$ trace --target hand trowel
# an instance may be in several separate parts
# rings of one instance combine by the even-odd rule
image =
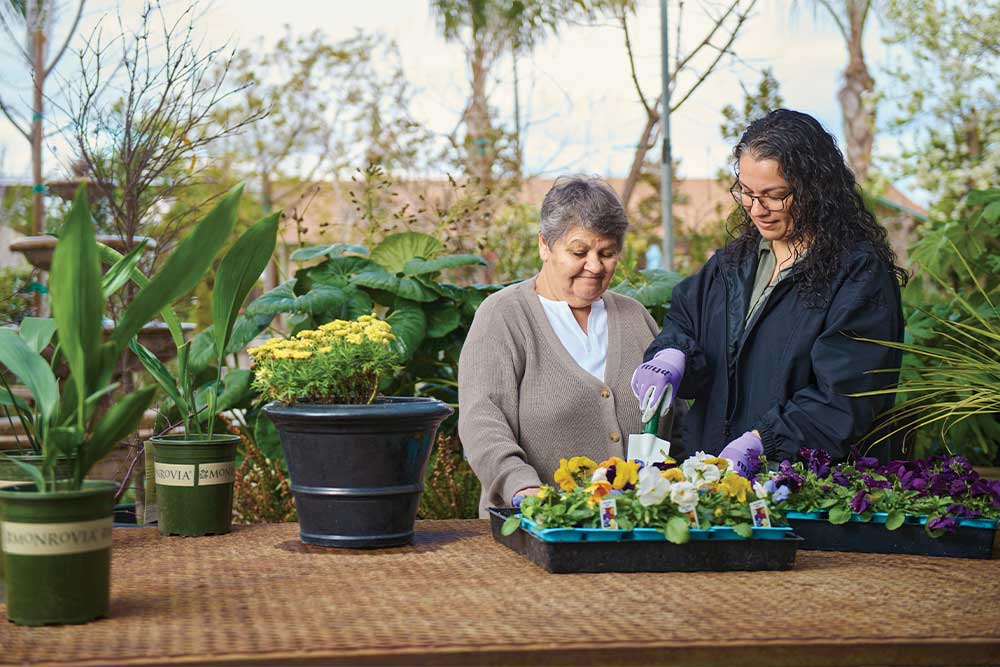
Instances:
[[[647,465],[664,461],[669,457],[670,442],[662,439],[657,436],[661,414],[668,411],[669,407],[664,407],[661,413],[661,406],[670,406],[673,392],[673,387],[668,383],[659,400],[646,407],[642,415],[643,428],[641,434],[629,434],[626,460],[641,460]],[[672,411],[670,415],[671,421],[673,416]]]

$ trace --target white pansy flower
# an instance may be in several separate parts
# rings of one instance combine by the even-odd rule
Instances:
[[[671,483],[660,474],[660,470],[652,466],[648,466],[640,470],[638,474],[637,497],[641,505],[646,506],[651,506],[660,504],[667,496],[670,492],[671,488]]]
[[[766,499],[768,495],[766,488],[758,481],[753,481],[753,490],[755,494],[758,499]]]
[[[678,482],[670,486],[670,497],[672,502],[682,508],[682,511],[690,511],[698,502],[698,493],[695,484],[688,482]]]

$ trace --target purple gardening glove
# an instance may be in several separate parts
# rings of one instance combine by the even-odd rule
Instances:
[[[673,403],[683,376],[685,367],[685,354],[675,348],[667,348],[656,353],[653,358],[637,367],[631,379],[631,387],[636,397],[640,399],[640,408],[643,412],[643,423],[649,421],[655,412],[655,407],[662,397],[661,413],[665,413]]]
[[[729,443],[718,456],[728,459],[733,462],[734,467],[738,474],[749,479],[757,472],[760,466],[759,456],[764,452],[761,439],[752,432],[746,432]]]

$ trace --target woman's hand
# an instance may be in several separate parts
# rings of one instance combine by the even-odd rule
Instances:
[[[685,354],[671,347],[656,353],[653,358],[642,364],[634,371],[631,381],[632,391],[640,401],[640,408],[643,412],[643,423],[652,418],[652,413],[662,397],[661,414],[671,407],[685,371]]]
[[[718,456],[731,460],[737,473],[746,478],[751,478],[758,470],[760,466],[760,456],[763,452],[762,443],[757,430],[750,432],[746,432],[728,444]]]
[[[520,506],[521,502],[525,497],[537,495],[540,491],[540,487],[528,487],[517,492],[512,499],[512,506],[516,508]]]

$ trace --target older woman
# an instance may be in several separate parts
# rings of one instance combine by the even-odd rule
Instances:
[[[642,305],[631,298],[607,291],[622,249],[628,221],[619,197],[607,184],[596,178],[559,178],[543,200],[538,244],[543,267],[536,276],[489,296],[478,309],[461,354],[459,366],[459,433],[470,463],[483,485],[479,514],[485,515],[485,508],[510,504],[515,496],[536,493],[541,483],[550,483],[561,458],[582,454],[600,462],[612,456],[624,457],[627,436],[641,427],[639,402],[629,389],[630,376],[659,329]]]

